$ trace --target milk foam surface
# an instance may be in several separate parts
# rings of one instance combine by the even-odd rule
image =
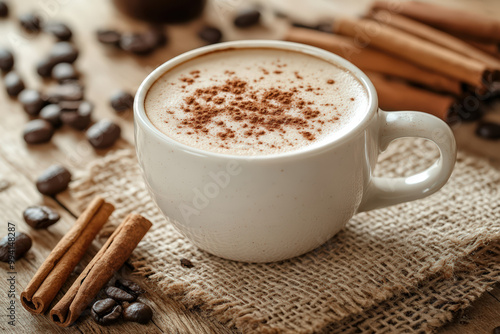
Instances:
[[[348,71],[316,57],[296,52],[270,49],[239,49],[211,53],[189,61],[172,69],[159,78],[150,88],[145,101],[146,114],[154,126],[167,136],[181,143],[207,151],[235,155],[265,155],[298,150],[305,150],[318,146],[343,135],[351,129],[367,111],[368,97],[364,86]]]

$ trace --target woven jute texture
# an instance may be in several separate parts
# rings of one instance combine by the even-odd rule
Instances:
[[[441,191],[425,199],[356,215],[343,230],[321,247],[298,258],[271,264],[245,264],[221,259],[199,250],[175,230],[161,214],[149,196],[140,174],[134,152],[126,150],[113,153],[94,163],[72,183],[71,192],[85,206],[97,193],[112,202],[117,208],[103,233],[107,234],[129,212],[134,211],[144,215],[153,221],[154,226],[132,255],[131,261],[139,274],[149,277],[162,292],[179,300],[189,307],[199,307],[230,327],[245,333],[375,332],[379,333],[430,332],[450,319],[453,312],[465,307],[500,278],[500,270],[497,243],[500,239],[500,173],[483,159],[460,152],[452,178]],[[394,142],[381,157],[375,173],[386,176],[408,175],[427,168],[437,157],[436,150],[426,140],[405,140]],[[189,258],[196,266],[190,269],[179,266],[179,258]]]

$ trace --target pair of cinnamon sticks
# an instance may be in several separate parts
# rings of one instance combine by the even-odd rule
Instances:
[[[97,196],[80,216],[67,234],[62,238],[43,263],[21,295],[21,304],[30,312],[36,314],[43,314],[47,309],[76,266],[81,260],[95,237],[114,210],[113,204],[107,203],[101,198]],[[76,320],[95,297],[99,291],[125,262],[151,226],[150,222],[145,218],[137,214],[129,214],[117,228],[63,297],[50,311],[51,319],[60,326],[65,327],[70,325]]]
[[[428,112],[446,120],[452,107],[456,104],[455,99],[449,96],[461,97],[465,85],[483,88],[489,86],[500,72],[500,59],[494,56],[494,52],[489,53],[453,35],[435,28],[458,33],[465,29],[460,25],[467,24],[468,38],[480,38],[480,44],[483,48],[487,47],[492,51],[491,43],[495,43],[497,51],[500,35],[491,34],[490,30],[497,31],[500,22],[480,16],[425,3],[401,2],[377,1],[372,6],[367,18],[363,19],[355,19],[343,18],[336,21],[333,26],[334,35],[300,28],[290,28],[285,40],[308,44],[334,52],[347,59],[368,73],[377,90],[381,108],[388,110],[414,109]],[[404,81],[424,88],[407,85]],[[389,76],[400,80],[387,80]],[[439,21],[442,16],[446,18],[443,22]],[[458,20],[460,28],[456,27]]]

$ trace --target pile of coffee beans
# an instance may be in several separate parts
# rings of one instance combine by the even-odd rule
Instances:
[[[32,239],[26,234],[22,232],[15,232],[13,236],[10,234],[4,237],[0,241],[0,261],[5,262],[11,262],[19,259],[23,257],[28,251],[32,245]]]
[[[57,128],[65,125],[79,131],[85,131],[91,124],[94,105],[84,99],[84,87],[78,79],[80,75],[74,64],[80,54],[78,49],[71,41],[74,32],[63,22],[56,22],[44,24],[39,16],[35,13],[26,13],[18,17],[21,28],[30,33],[45,32],[54,36],[57,41],[51,48],[47,55],[40,60],[36,66],[36,70],[39,76],[45,80],[52,79],[58,83],[51,86],[44,92],[26,88],[24,81],[18,73],[14,70],[15,58],[11,51],[0,47],[0,70],[5,73],[4,80],[7,93],[13,98],[17,97],[24,110],[31,119],[25,126],[23,130],[23,137],[26,143],[31,145],[47,143],[51,140]],[[115,123],[110,121],[100,122],[87,135],[88,141],[94,148],[99,149],[109,148],[119,139],[121,131],[119,126]],[[128,93],[120,96],[120,101],[112,103],[115,110],[123,111],[131,108],[133,101],[133,96]],[[153,30],[144,35],[148,41],[155,40],[160,43],[165,40],[160,32]],[[7,8],[5,3],[0,2],[0,16],[3,8]],[[116,109],[113,104],[119,105]]]
[[[104,287],[103,291],[107,297],[99,300],[94,303],[91,309],[91,315],[95,322],[101,325],[110,325],[117,322],[121,319],[125,321],[135,322],[145,324],[151,320],[153,315],[152,309],[145,303],[137,299],[146,291],[137,284],[129,280],[121,279],[115,281],[115,286]]]

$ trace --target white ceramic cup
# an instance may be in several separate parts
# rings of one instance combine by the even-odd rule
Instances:
[[[439,190],[447,181],[453,169],[456,157],[456,146],[453,134],[447,124],[435,117],[425,113],[412,111],[386,112],[379,109],[375,88],[365,74],[346,60],[332,53],[313,47],[295,43],[276,41],[238,41],[213,45],[190,51],[168,61],[152,72],[144,81],[137,92],[134,104],[136,150],[143,174],[151,195],[162,212],[193,244],[210,253],[228,259],[250,262],[268,262],[288,259],[305,253],[319,246],[340,231],[352,216],[358,212],[380,208],[425,197]],[[145,112],[144,104],[148,90],[158,78],[176,66],[216,50],[236,49],[240,48],[289,50],[312,55],[344,68],[354,74],[365,87],[369,97],[369,103],[360,120],[341,137],[311,149],[261,156],[242,156],[213,153],[188,146],[175,141],[159,131],[150,121]],[[433,141],[440,150],[440,158],[427,170],[406,178],[373,177],[372,173],[380,152],[384,151],[390,142],[400,137],[421,137]]]

